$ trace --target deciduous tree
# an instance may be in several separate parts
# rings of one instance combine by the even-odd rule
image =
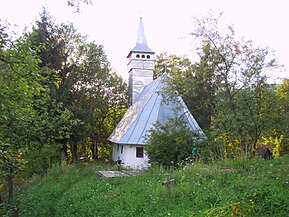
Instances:
[[[104,52],[104,47],[93,42],[87,42],[86,37],[79,34],[72,24],[63,24],[59,25],[55,24],[45,9],[38,20],[37,20],[32,32],[26,37],[30,40],[42,61],[40,67],[43,68],[48,68],[54,71],[50,81],[52,97],[58,102],[62,103],[64,107],[73,113],[73,118],[77,124],[72,128],[73,134],[69,139],[63,140],[63,150],[67,150],[67,145],[69,146],[73,155],[73,161],[77,161],[78,157],[77,154],[79,150],[78,146],[79,144],[86,150],[86,144],[92,143],[98,137],[105,137],[109,135],[111,131],[111,126],[105,126],[109,122],[105,120],[114,117],[118,120],[120,115],[118,109],[123,110],[126,106],[126,86],[121,77],[111,71],[109,62]]]
[[[55,108],[49,110],[55,112],[53,116],[49,113],[45,112],[45,107],[50,105],[49,89],[45,84],[46,78],[41,75],[39,67],[40,60],[34,51],[30,49],[30,45],[21,37],[15,40],[11,39],[15,36],[4,29],[6,28],[1,22],[0,41],[0,63],[1,67],[0,72],[0,158],[1,176],[6,177],[8,185],[8,204],[12,205],[13,199],[13,177],[28,166],[31,162],[29,157],[33,150],[38,149],[38,155],[39,162],[44,159],[40,159],[43,148],[47,145],[51,145],[50,150],[56,150],[57,139],[64,137],[69,137],[69,123],[64,128],[60,123],[68,122],[70,118],[70,113]],[[48,161],[52,159],[50,156],[45,156]],[[46,168],[52,162],[47,162]],[[52,123],[59,123],[59,127]]]
[[[195,28],[192,35],[199,46],[197,50],[199,58],[193,64],[188,60],[184,61],[186,58],[177,57],[173,55],[167,56],[162,55],[157,59],[159,65],[167,64],[172,81],[176,86],[179,93],[183,98],[192,114],[193,114],[203,129],[208,130],[212,134],[212,138],[220,138],[224,139],[224,145],[232,146],[239,150],[239,154],[249,153],[256,148],[257,143],[263,135],[265,135],[274,121],[272,112],[275,111],[273,101],[274,91],[267,82],[266,72],[271,71],[278,70],[278,64],[272,52],[267,48],[255,46],[252,41],[237,37],[232,27],[228,27],[227,31],[221,31],[218,24],[222,16],[209,15],[200,19],[196,18]]]

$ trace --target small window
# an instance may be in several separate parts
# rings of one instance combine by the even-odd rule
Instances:
[[[139,158],[143,158],[144,154],[144,148],[142,147],[136,147],[136,157]]]
[[[123,144],[121,147],[121,155],[123,152]]]
[[[138,54],[135,56],[138,58],[140,58],[140,55]]]
[[[142,55],[142,58],[145,58],[145,55]]]
[[[147,59],[150,59],[150,55],[147,55]]]

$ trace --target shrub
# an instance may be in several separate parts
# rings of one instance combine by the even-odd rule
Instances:
[[[60,147],[62,147],[58,144],[43,144],[42,147],[33,147],[27,154],[27,163],[23,168],[25,172],[28,176],[31,176],[36,174],[41,175],[45,174],[47,170],[51,167],[53,163],[57,162],[61,163],[60,162],[62,158],[62,154],[60,151]]]
[[[184,121],[177,119],[170,119],[164,124],[156,123],[154,128],[150,131],[150,135],[147,139],[148,144],[146,148],[150,163],[159,165],[168,166],[175,166],[181,163],[191,155],[193,147],[199,146],[200,140],[200,135],[196,132],[189,129]]]

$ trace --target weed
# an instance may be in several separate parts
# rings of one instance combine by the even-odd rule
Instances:
[[[162,167],[149,170],[140,176],[130,177],[122,177],[111,179],[95,179],[95,172],[104,168],[108,169],[107,165],[97,164],[55,166],[41,180],[36,182],[28,189],[23,192],[19,198],[20,202],[20,216],[59,216],[63,217],[68,216],[193,216],[286,216],[289,212],[289,156],[269,161],[258,159],[247,160],[241,159],[228,160],[207,164],[196,163],[172,170],[166,170]],[[165,187],[161,185],[168,173],[176,180],[171,189],[171,193],[168,197]]]

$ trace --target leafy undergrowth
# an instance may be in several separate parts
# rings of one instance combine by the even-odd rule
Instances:
[[[266,161],[260,159],[248,160],[226,160],[209,165],[199,164],[189,165],[184,168],[171,171],[160,169],[149,170],[139,177],[123,177],[111,179],[96,179],[95,172],[101,169],[107,169],[94,164],[52,168],[48,174],[40,181],[35,183],[21,194],[19,209],[20,216],[62,216],[83,216],[87,217],[92,216],[271,216],[288,216],[289,210],[289,157]],[[172,186],[170,195],[168,195],[166,189],[162,184],[169,172],[176,182]]]

